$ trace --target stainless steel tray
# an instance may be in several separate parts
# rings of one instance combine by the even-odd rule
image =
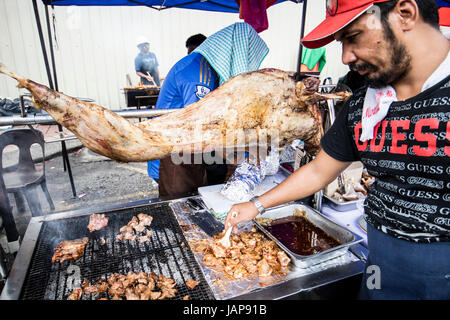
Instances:
[[[313,255],[305,256],[299,255],[292,252],[259,223],[254,219],[253,221],[258,228],[271,239],[277,243],[279,247],[283,249],[290,257],[295,265],[300,268],[306,268],[340,256],[344,254],[348,251],[349,247],[362,241],[364,239],[358,235],[335,223],[307,205],[297,204],[290,204],[292,205],[283,206],[268,210],[263,215],[259,215],[255,218],[262,218],[277,219],[293,215],[296,209],[298,209],[305,212],[305,216],[308,220],[321,229],[340,243],[340,245]]]
[[[323,197],[326,201],[324,202],[334,209],[338,211],[348,211],[358,209],[358,203],[363,203],[365,199],[365,198],[349,201],[339,201],[325,194],[324,193]]]

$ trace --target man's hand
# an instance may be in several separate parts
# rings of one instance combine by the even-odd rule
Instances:
[[[233,228],[233,232],[236,233],[238,232],[238,228],[236,226],[238,223],[250,221],[258,215],[258,211],[255,205],[251,202],[245,202],[243,203],[236,204],[232,206],[227,215],[225,222],[226,227],[229,223]],[[233,216],[234,212],[236,213],[234,219]]]
[[[150,82],[154,82],[153,78],[149,75],[145,75],[145,78]]]

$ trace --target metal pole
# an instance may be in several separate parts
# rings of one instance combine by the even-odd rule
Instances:
[[[39,16],[39,13],[36,0],[33,0],[33,5],[38,31],[39,36],[41,45],[42,52],[44,57],[44,61],[47,73],[50,88],[54,90],[53,82],[52,78],[46,50],[45,46],[45,42],[43,36],[42,29]]]
[[[48,114],[44,115],[37,114],[35,115],[29,115],[25,118],[18,115],[0,117],[0,126],[6,126],[10,125],[15,126],[40,124],[45,125],[54,125],[58,123]],[[179,109],[142,109],[140,110],[127,110],[111,111],[122,117],[127,118],[140,118],[153,117],[173,112]]]
[[[307,4],[307,0],[303,0],[302,5],[302,19],[299,46],[299,53],[297,65],[297,80],[299,80],[300,74],[303,47],[301,43],[301,39],[304,37],[305,25],[306,20]]]
[[[47,52],[46,48],[40,20],[38,7],[37,5],[37,1],[33,0],[33,5],[38,32],[39,36],[46,69],[49,83],[49,87],[54,90],[55,90],[54,84],[52,79]],[[76,194],[73,182],[73,178],[70,170],[69,172],[69,176],[71,184],[74,197],[76,197]],[[63,140],[62,144],[63,150],[63,155],[65,149],[65,154],[67,158],[67,162],[64,163],[68,163],[67,149],[65,147],[65,143]],[[47,16],[47,23],[49,28],[48,14]],[[50,45],[51,51],[53,50],[52,45]],[[62,132],[62,126],[60,130]],[[48,36],[51,38],[51,35]]]
[[[55,91],[59,91],[57,77],[56,67],[54,53],[50,23],[49,13],[48,9],[48,5],[45,5],[46,20],[47,26],[48,38],[53,70],[53,75],[55,87]],[[62,140],[61,143],[63,160],[64,170],[68,172],[73,196],[75,199],[76,195],[76,191],[75,187],[69,159],[66,144],[64,140]],[[63,131],[62,126],[58,123],[58,130],[61,134]]]
[[[19,235],[14,219],[12,210],[9,204],[8,196],[4,182],[2,177],[0,177],[0,229],[1,231],[1,224],[3,223],[6,233],[8,242],[12,242],[18,240]],[[2,218],[3,222],[1,222]]]

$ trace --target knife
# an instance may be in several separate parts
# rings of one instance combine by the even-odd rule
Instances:
[[[187,205],[191,210],[192,215],[187,215],[191,221],[198,226],[208,235],[212,237],[223,232],[224,228],[224,224],[217,220],[204,206],[201,200],[192,198],[186,200]]]

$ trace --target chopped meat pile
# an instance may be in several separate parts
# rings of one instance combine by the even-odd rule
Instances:
[[[290,259],[285,252],[278,248],[275,242],[264,237],[264,235],[253,228],[251,232],[243,232],[239,235],[233,234],[230,238],[231,246],[227,249],[217,242],[221,237],[221,235],[216,236],[214,240],[206,239],[195,247],[195,251],[203,254],[203,264],[214,269],[215,271],[222,272],[227,276],[233,279],[238,279],[253,275],[257,275],[261,277],[266,277],[272,275],[272,273],[287,274]]]
[[[175,297],[178,291],[175,287],[176,283],[173,279],[165,277],[163,274],[159,276],[152,271],[150,274],[143,272],[136,273],[132,272],[130,274],[124,275],[117,273],[113,274],[106,279],[98,279],[95,284],[90,284],[88,280],[84,280],[81,286],[81,289],[76,289],[70,294],[68,299],[73,300],[80,300],[82,293],[89,294],[104,293],[108,295],[111,300],[160,300]],[[109,300],[105,296],[99,297],[98,300]]]
[[[54,250],[54,254],[52,258],[52,263],[58,262],[62,263],[66,260],[76,260],[80,258],[84,253],[84,249],[88,242],[89,242],[89,238],[85,237],[84,238],[72,240],[66,240],[61,242]]]
[[[137,214],[139,215],[133,217],[128,223],[128,224],[120,228],[120,234],[116,235],[116,239],[121,241],[124,240],[136,241],[138,239],[140,243],[146,242],[150,241],[151,235],[151,231],[146,228],[150,226],[152,222],[153,218],[152,216],[142,213]]]
[[[93,214],[90,216],[90,220],[89,223],[87,227],[89,230],[91,232],[99,230],[107,226],[109,218],[104,215],[106,214]]]
[[[340,202],[351,201],[365,198],[371,185],[375,182],[375,178],[369,174],[368,175],[367,169],[364,168],[360,182],[356,182],[351,179],[344,182],[344,190],[337,190],[332,196],[334,199]]]

